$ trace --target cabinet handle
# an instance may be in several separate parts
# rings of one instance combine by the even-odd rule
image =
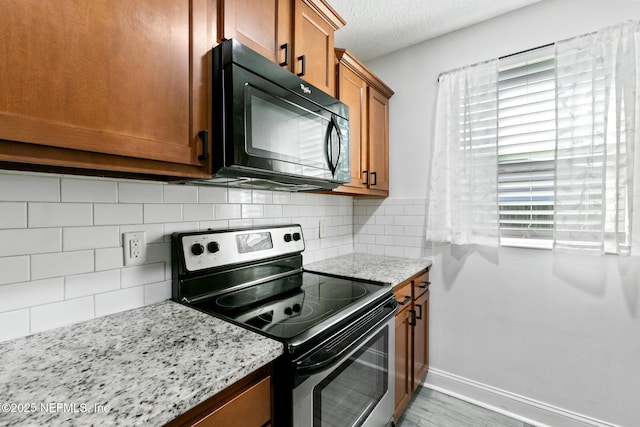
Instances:
[[[286,66],[288,65],[289,55],[289,43],[285,43],[280,46],[280,49],[284,49],[284,61],[279,64],[281,66]]]
[[[371,184],[371,186],[376,186],[377,184],[377,172],[371,172],[371,174],[373,181]]]
[[[306,60],[305,55],[302,55],[297,58],[297,59],[302,62],[302,68],[301,72],[296,75],[298,76],[304,76],[306,73]]]
[[[417,325],[416,318],[416,314],[415,310],[410,310],[411,319],[409,321],[409,325],[411,326],[415,326]]]
[[[369,183],[369,171],[365,171],[361,172],[365,175],[365,179],[363,183],[363,185],[368,185]]]
[[[420,282],[423,284],[418,285],[419,288],[424,289],[429,287],[431,283],[430,281],[425,281],[427,282]]]
[[[416,319],[421,320],[423,315],[422,306],[421,304],[416,304],[415,307],[418,308],[419,308],[419,314],[416,315]]]
[[[198,156],[198,160],[203,160],[208,159],[209,155],[208,138],[208,130],[202,130],[198,132],[198,135],[202,141],[203,146],[202,150],[202,154]]]
[[[398,304],[401,305],[405,305],[412,300],[412,297],[410,296],[406,296],[403,301],[398,301]]]

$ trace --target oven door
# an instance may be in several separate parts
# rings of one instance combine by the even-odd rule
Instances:
[[[351,349],[335,363],[323,370],[308,377],[293,390],[293,404],[294,426],[316,427],[341,426],[385,426],[392,420],[394,408],[394,383],[391,378],[394,365],[395,332],[394,317],[390,317],[380,326],[370,332],[362,343]]]

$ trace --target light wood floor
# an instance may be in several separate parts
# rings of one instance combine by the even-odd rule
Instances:
[[[408,407],[399,421],[398,427],[534,427],[529,424],[508,417],[453,397],[421,386],[413,397]]]

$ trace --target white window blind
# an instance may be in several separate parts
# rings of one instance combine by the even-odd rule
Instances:
[[[501,244],[514,246],[551,247],[553,240],[554,214],[554,199],[556,119],[555,63],[552,46],[501,60],[498,81],[498,198]]]

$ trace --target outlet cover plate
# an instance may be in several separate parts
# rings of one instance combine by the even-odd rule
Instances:
[[[123,233],[123,243],[124,265],[127,266],[138,265],[143,264],[146,260],[146,231],[141,231],[139,232],[129,232]]]

